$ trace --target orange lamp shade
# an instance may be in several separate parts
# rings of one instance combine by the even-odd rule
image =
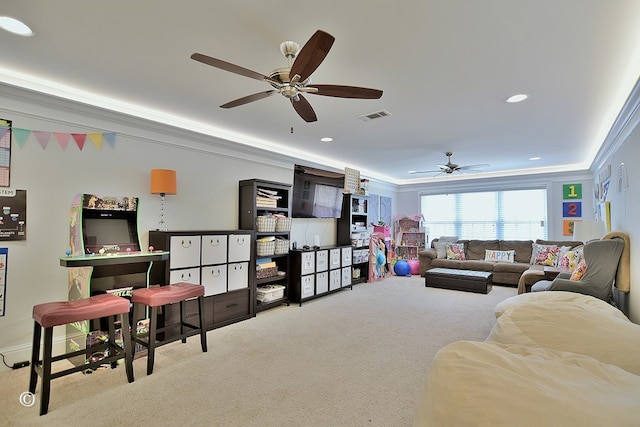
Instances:
[[[167,169],[151,169],[151,178],[150,180],[151,194],[162,194],[173,195],[177,194],[176,171]]]

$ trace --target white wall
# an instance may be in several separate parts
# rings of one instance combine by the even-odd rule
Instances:
[[[637,127],[633,133],[611,155],[606,157],[602,167],[598,169],[598,174],[606,167],[611,166],[611,181],[607,199],[611,204],[611,229],[625,231],[629,234],[631,245],[631,269],[630,318],[636,323],[640,323],[640,267],[640,247],[637,242],[640,237],[640,222],[634,221],[640,217],[640,166],[638,162],[640,158],[640,128]],[[628,188],[618,190],[618,168],[624,162],[627,173]]]

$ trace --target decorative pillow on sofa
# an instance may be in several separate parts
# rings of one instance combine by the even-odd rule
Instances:
[[[569,269],[573,271],[575,269],[581,258],[581,254],[579,251],[571,250],[564,250],[566,251],[561,250],[559,256],[557,264],[558,267],[565,268]]]
[[[578,281],[581,280],[586,270],[587,266],[586,262],[584,259],[580,261],[571,275],[570,280],[574,281]]]
[[[447,254],[446,249],[448,243],[446,242],[442,242],[438,241],[433,243],[434,247],[436,251],[436,257],[440,259],[440,258],[444,259],[447,258]]]
[[[513,263],[515,260],[515,250],[504,251],[494,250],[485,250],[485,261],[489,261],[504,262]]]
[[[447,259],[462,260],[466,260],[464,249],[464,243],[448,243],[446,247]]]
[[[529,263],[533,265],[556,266],[559,254],[560,248],[556,245],[545,245],[533,243],[532,257]]]

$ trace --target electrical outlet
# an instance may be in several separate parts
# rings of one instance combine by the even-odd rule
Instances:
[[[23,362],[18,362],[13,364],[12,369],[18,369],[29,366],[30,364],[30,362],[28,361],[21,361]]]

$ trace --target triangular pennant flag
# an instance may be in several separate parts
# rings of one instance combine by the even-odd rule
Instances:
[[[72,133],[71,135],[75,141],[80,150],[81,151],[82,151],[86,140],[86,134],[78,134]]]
[[[111,147],[115,149],[115,138],[116,134],[113,132],[109,132],[111,133],[107,133],[103,134],[103,138]]]
[[[12,130],[12,134],[15,139],[18,143],[20,147],[23,147],[27,139],[31,132],[31,131],[26,129],[16,128],[14,127]]]
[[[54,136],[55,136],[60,146],[62,147],[63,151],[66,150],[67,145],[70,135],[71,134],[67,133],[54,132]]]
[[[10,129],[9,127],[1,126],[0,127],[0,139],[2,139],[9,130]]]
[[[38,131],[32,131],[34,135],[40,144],[43,149],[45,149],[48,144],[51,134],[50,132]]]
[[[98,149],[101,149],[102,141],[102,134],[100,133],[91,133],[87,135],[90,139]]]

